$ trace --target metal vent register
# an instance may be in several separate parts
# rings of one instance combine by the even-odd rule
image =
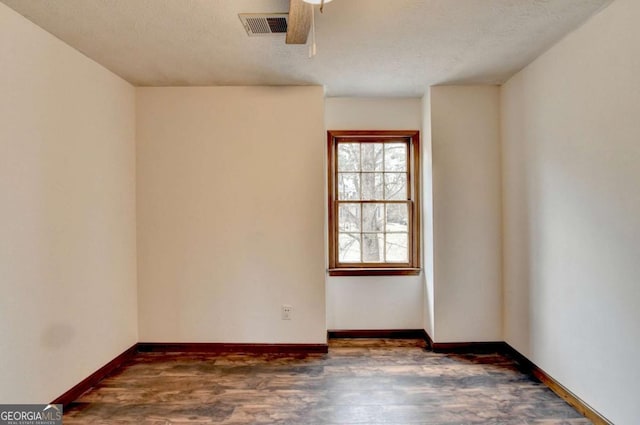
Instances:
[[[249,36],[260,36],[286,34],[287,30],[287,24],[288,14],[284,13],[270,14],[260,14],[242,13],[238,15],[246,31]]]

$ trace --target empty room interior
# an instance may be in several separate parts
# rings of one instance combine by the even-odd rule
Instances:
[[[0,0],[0,411],[15,415],[24,405],[62,406],[64,423],[183,424],[640,424],[640,0]]]

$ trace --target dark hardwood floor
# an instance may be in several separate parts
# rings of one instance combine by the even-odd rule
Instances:
[[[425,350],[423,342],[418,340],[357,339],[348,340],[330,340],[329,354],[284,356],[271,354],[251,355],[247,354],[147,353],[139,354],[115,374],[87,392],[64,413],[64,424],[112,423],[125,424],[451,424],[587,424],[591,423],[543,385],[518,371],[513,361],[500,354],[438,354]]]

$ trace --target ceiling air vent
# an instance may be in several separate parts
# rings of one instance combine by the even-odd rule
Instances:
[[[246,31],[249,36],[260,36],[286,34],[287,30],[287,24],[288,14],[284,13],[266,14],[242,13],[238,15]]]

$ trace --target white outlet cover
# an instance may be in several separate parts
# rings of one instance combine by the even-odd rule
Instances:
[[[281,310],[282,320],[291,320],[291,318],[293,311],[293,307],[290,305],[282,305]]]

